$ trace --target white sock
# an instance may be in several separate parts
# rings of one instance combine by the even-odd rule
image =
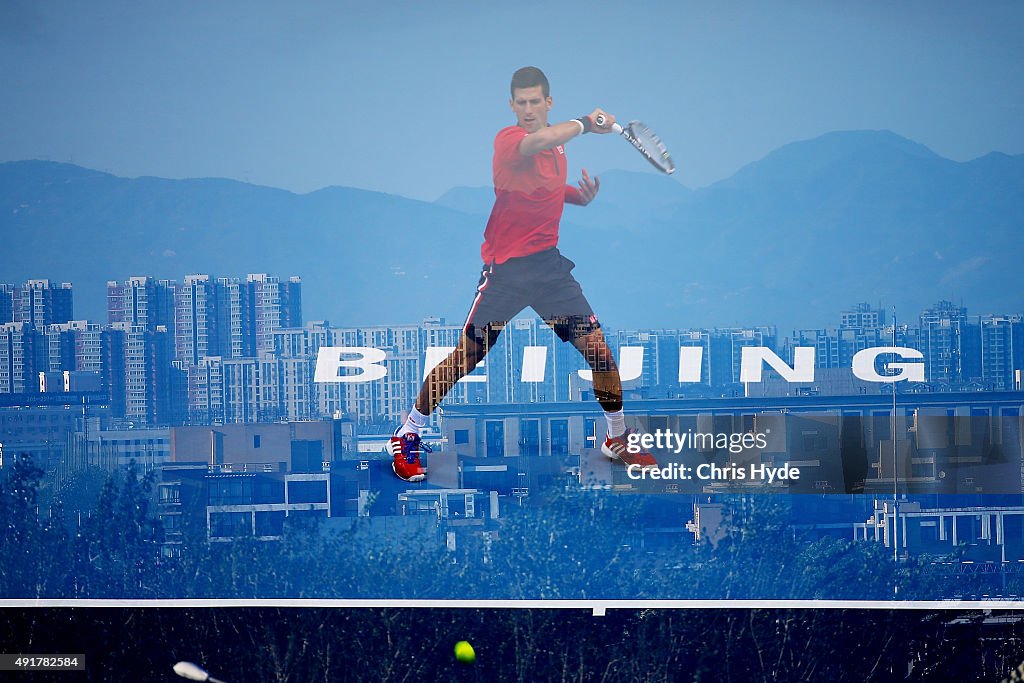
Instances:
[[[420,434],[421,429],[428,423],[429,417],[421,413],[413,406],[408,415],[407,419],[397,433],[397,436],[403,436],[408,433]]]
[[[626,430],[624,418],[624,411],[621,409],[617,411],[604,413],[607,423],[607,433],[609,437],[614,438],[623,435]]]

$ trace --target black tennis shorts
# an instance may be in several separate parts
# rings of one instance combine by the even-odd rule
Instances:
[[[529,256],[514,258],[500,264],[485,265],[477,289],[463,332],[490,348],[507,323],[527,307],[531,307],[554,331],[559,338],[570,343],[600,328],[599,323],[579,284],[571,273],[576,264],[560,254],[556,247]]]

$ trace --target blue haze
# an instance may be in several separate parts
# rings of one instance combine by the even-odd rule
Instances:
[[[618,2],[416,3],[307,2],[298,5],[258,2],[142,4],[121,0],[87,3],[9,1],[0,5],[0,89],[4,101],[0,161],[40,158],[98,168],[120,176],[225,177],[304,192],[330,185],[352,186],[432,200],[454,187],[489,183],[490,139],[509,120],[507,84],[511,71],[527,62],[545,68],[552,80],[556,119],[567,119],[600,104],[623,118],[645,119],[668,141],[680,165],[679,178],[687,187],[705,187],[787,143],[835,130],[888,129],[960,162],[993,152],[1024,153],[1022,41],[1024,6],[1011,2],[822,2],[754,3],[651,2],[633,9]],[[612,140],[588,139],[570,147],[575,168],[644,170],[643,162]]]
[[[914,321],[921,311],[943,298],[967,307],[969,315],[1024,313],[1024,294],[1017,284],[1024,213],[1024,156],[990,155],[964,164],[945,159],[921,145],[886,131],[839,132],[785,146],[712,187],[692,191],[650,173],[608,173],[605,193],[588,208],[567,207],[562,228],[562,251],[579,264],[575,273],[605,324],[614,329],[776,325],[784,336],[793,329],[834,326],[840,312],[858,300],[897,309],[901,321]],[[0,227],[10,247],[0,253],[0,271],[7,282],[42,277],[75,283],[76,316],[104,321],[104,282],[144,274],[178,280],[190,272],[237,276],[254,271],[303,276],[303,316],[343,325],[414,323],[431,314],[461,320],[476,284],[480,239],[492,190],[460,188],[431,203],[339,186],[304,195],[226,180],[123,179],[73,166],[42,162],[0,163]],[[383,235],[393,236],[406,249],[382,249]]]

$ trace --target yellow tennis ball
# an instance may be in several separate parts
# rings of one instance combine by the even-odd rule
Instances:
[[[463,640],[456,643],[454,647],[455,656],[458,661],[467,664],[471,664],[475,662],[475,652],[471,644],[467,641]]]

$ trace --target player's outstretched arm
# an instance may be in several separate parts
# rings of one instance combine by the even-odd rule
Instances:
[[[614,116],[598,108],[589,115],[568,121],[551,125],[524,137],[519,146],[520,155],[531,156],[539,152],[556,147],[585,132],[604,133],[612,132],[612,125],[616,121]],[[595,121],[598,114],[604,115],[603,125],[598,126]]]

